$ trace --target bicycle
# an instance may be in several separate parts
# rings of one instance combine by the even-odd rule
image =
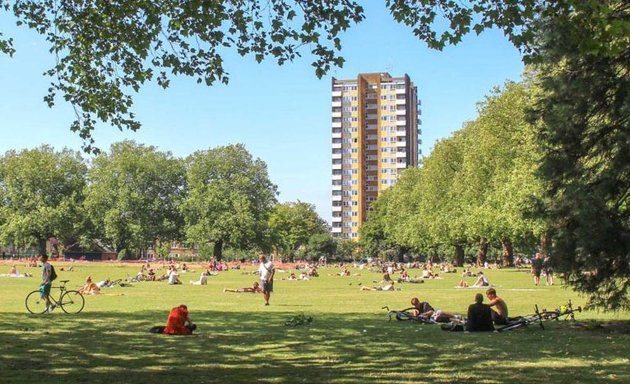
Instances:
[[[575,310],[572,306],[571,300],[570,299],[566,305],[556,309],[552,311],[547,311],[545,308],[541,313],[541,315],[544,320],[558,320],[563,317],[565,321],[570,319],[575,322],[575,312],[580,312],[583,310],[579,305]]]
[[[66,289],[65,285],[70,280],[61,280],[59,286],[51,287],[51,293],[49,296],[50,301],[53,305],[51,309],[58,307],[68,314],[77,314],[81,312],[85,304],[85,300],[83,296],[79,291]],[[46,301],[45,299],[41,298],[40,290],[35,290],[28,294],[25,300],[26,309],[33,314],[42,314],[47,312]],[[59,289],[59,295],[57,299],[54,298],[52,294],[52,288]]]
[[[537,305],[535,305],[535,313],[530,315],[516,318],[509,322],[505,325],[497,329],[498,333],[499,332],[509,331],[528,326],[532,323],[538,322],[542,330],[544,330],[542,313],[539,310]]]
[[[390,310],[388,306],[381,307],[388,312],[388,316],[389,320],[387,321],[391,321],[393,316],[400,321],[414,321],[426,324],[436,324],[436,321],[435,321],[429,317],[422,316],[413,314],[414,307],[407,308],[402,310]]]

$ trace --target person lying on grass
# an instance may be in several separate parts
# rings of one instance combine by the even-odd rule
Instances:
[[[371,287],[363,286],[359,289],[362,291],[393,291],[395,290],[394,285],[395,284],[393,281],[389,281],[389,283],[383,286],[377,287]]]
[[[427,302],[421,302],[417,297],[411,298],[411,303],[413,307],[413,315],[431,319],[436,322],[448,322],[455,318],[459,316],[440,310],[436,310]]]
[[[240,288],[236,289],[225,288],[224,287],[223,292],[246,293],[255,293],[262,292],[262,288],[260,286],[259,282],[255,281],[252,285],[251,287]]]

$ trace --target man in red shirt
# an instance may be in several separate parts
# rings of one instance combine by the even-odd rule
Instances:
[[[172,309],[170,313],[168,318],[166,327],[163,332],[164,334],[179,335],[188,335],[192,334],[192,331],[196,329],[196,325],[192,323],[192,321],[189,316],[187,306],[183,304],[179,306]]]

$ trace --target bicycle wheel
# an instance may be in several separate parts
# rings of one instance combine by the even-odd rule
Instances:
[[[64,312],[70,314],[76,314],[82,311],[85,304],[85,300],[81,293],[75,290],[68,290],[60,297],[59,304]]]
[[[30,313],[35,314],[43,314],[46,310],[46,303],[45,299],[41,298],[40,291],[36,290],[28,294],[25,301],[26,308]]]

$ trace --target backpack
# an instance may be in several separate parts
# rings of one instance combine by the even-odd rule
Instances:
[[[57,279],[58,275],[57,275],[53,265],[50,265],[51,270],[50,273],[50,280],[51,282]]]

